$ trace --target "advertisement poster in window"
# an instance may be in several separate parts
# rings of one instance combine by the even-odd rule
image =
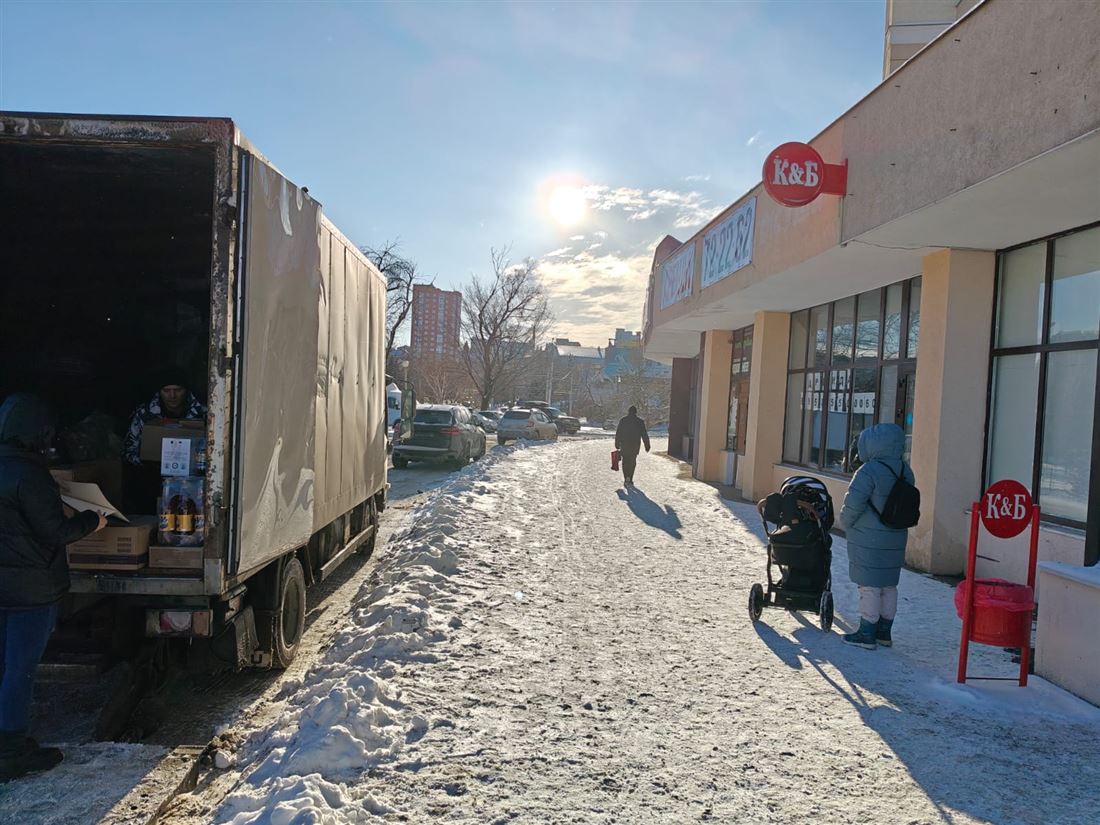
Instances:
[[[666,309],[691,295],[693,277],[694,273],[694,243],[689,245],[665,262],[661,268],[661,279],[662,283],[661,298],[661,309]]]
[[[753,240],[755,225],[756,197],[745,203],[726,219],[704,235],[704,256],[701,283],[703,289],[743,268],[752,262]]]

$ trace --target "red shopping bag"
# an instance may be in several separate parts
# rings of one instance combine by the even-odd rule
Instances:
[[[620,456],[620,452],[617,450],[613,450],[611,453],[611,469],[616,472],[619,468]]]

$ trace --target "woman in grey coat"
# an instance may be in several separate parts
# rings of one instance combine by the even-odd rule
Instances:
[[[912,471],[903,461],[904,433],[896,424],[878,424],[862,431],[858,440],[858,453],[862,464],[851,480],[839,517],[847,538],[850,578],[858,586],[861,618],[859,631],[844,636],[844,641],[870,649],[892,645],[891,628],[896,613],[900,572],[904,562],[908,530],[886,527],[879,516],[897,479],[902,476],[911,484],[915,483]]]

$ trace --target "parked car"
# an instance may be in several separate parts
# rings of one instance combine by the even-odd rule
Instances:
[[[432,404],[418,407],[412,425],[412,434],[393,446],[393,466],[399,468],[406,467],[410,461],[451,461],[460,467],[483,456],[486,451],[485,433],[475,422],[470,411],[463,406]]]
[[[574,434],[579,432],[581,425],[579,419],[565,414],[558,408],[541,401],[521,401],[516,402],[516,407],[538,409],[549,417],[557,426],[559,431],[568,434]]]
[[[545,439],[556,440],[558,436],[558,428],[546,413],[537,408],[527,408],[515,407],[505,412],[498,426],[497,439],[499,444],[504,445],[509,440],[527,439],[532,440],[538,440]]]
[[[475,424],[481,428],[485,433],[495,433],[498,427],[497,423],[494,419],[487,417],[480,411],[478,412],[471,412],[471,416]]]
[[[616,430],[618,425],[617,421],[613,419],[609,419],[604,422],[603,427],[604,430]]]
[[[499,425],[499,421],[503,414],[504,410],[479,410],[477,414],[496,425]]]

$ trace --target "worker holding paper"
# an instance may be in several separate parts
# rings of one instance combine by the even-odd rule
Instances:
[[[27,737],[34,673],[56,621],[59,603],[70,587],[65,546],[107,525],[104,516],[89,509],[66,518],[59,488],[50,474],[44,454],[54,437],[53,417],[45,403],[30,395],[12,394],[0,406],[0,672],[0,781],[6,781],[35,771],[48,770],[63,760],[60,749],[40,747]]]

